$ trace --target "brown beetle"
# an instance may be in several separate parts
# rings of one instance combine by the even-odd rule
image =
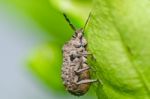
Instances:
[[[90,74],[89,69],[90,69],[87,63],[87,57],[88,53],[86,49],[87,42],[83,35],[84,29],[89,19],[87,20],[85,25],[83,29],[76,29],[71,23],[65,14],[64,15],[64,16],[67,21],[71,27],[75,32],[73,36],[70,41],[69,41],[64,45],[62,51],[63,49],[63,58],[62,75],[63,83],[67,90],[72,94],[78,96],[84,95],[88,90],[90,86],[91,83],[96,81],[98,80],[91,80],[90,78]]]

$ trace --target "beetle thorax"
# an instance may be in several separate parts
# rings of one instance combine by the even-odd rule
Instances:
[[[75,37],[77,38],[81,38],[83,35],[83,29],[81,28],[75,31]]]

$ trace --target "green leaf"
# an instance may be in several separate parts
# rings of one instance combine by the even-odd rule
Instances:
[[[64,91],[64,86],[62,85],[61,74],[60,75],[61,71],[62,57],[61,52],[61,48],[59,46],[52,44],[45,44],[41,46],[35,51],[33,51],[35,52],[31,54],[29,59],[28,60],[28,65],[30,69],[31,69],[33,73],[37,75],[42,81],[44,81],[47,86],[55,91],[60,91],[60,92]]]
[[[52,7],[49,1],[50,0],[7,0],[9,1],[5,1],[7,5],[8,5],[15,8],[19,11],[24,15],[32,19],[33,19],[33,20],[37,25],[38,26],[44,30],[46,34],[47,33],[50,34],[49,37],[54,37],[54,39],[60,41],[60,42],[64,42],[68,39],[69,39],[72,34],[72,31],[66,22],[62,14],[62,12],[58,12],[57,10]],[[16,13],[15,11],[14,13]]]
[[[101,87],[97,86],[97,94],[99,99],[150,99],[150,43],[149,45],[150,39],[150,1],[148,0],[95,0],[94,6],[88,26],[86,30],[86,37],[88,41],[88,49],[94,56],[97,62],[90,62],[97,72],[96,77],[103,81],[103,86]]]
[[[68,14],[70,15],[68,16],[76,17],[77,20],[78,18],[78,22],[74,23],[75,24],[79,23],[78,24],[79,27],[80,25],[80,27],[84,25],[85,22],[84,22],[86,19],[91,9],[92,4],[92,0],[49,0],[52,5],[57,9],[62,12],[64,12]]]
[[[80,0],[82,1],[76,0],[6,0],[2,2],[6,3],[9,6],[15,8],[23,14],[33,19],[35,23],[45,31],[47,32],[44,32],[50,34],[50,36],[54,37],[54,39],[58,41],[62,44],[71,37],[71,36],[73,32],[64,18],[62,13],[65,12],[68,16],[72,22],[76,27],[80,27],[84,26],[85,21],[90,11],[91,5],[91,0]],[[14,14],[16,13],[15,11]]]

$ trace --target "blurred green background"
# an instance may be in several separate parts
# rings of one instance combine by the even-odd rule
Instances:
[[[60,79],[61,72],[62,56],[61,49],[64,43],[69,40],[73,32],[63,17],[62,12],[65,12],[76,27],[83,27],[86,20],[88,16],[92,6],[92,0],[24,0],[26,1],[20,0],[0,0],[0,21],[1,45],[1,57],[0,57],[3,62],[1,62],[2,69],[0,74],[3,81],[0,83],[1,89],[1,93],[4,93],[0,97],[2,99],[63,99],[61,98],[68,99],[77,98],[72,96],[66,92],[62,84],[61,77]],[[92,91],[79,99],[95,99]]]

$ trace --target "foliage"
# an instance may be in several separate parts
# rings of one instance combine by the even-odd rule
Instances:
[[[94,76],[103,82],[103,84],[95,84],[95,90],[99,99],[150,99],[150,72],[149,74],[150,66],[150,47],[148,42],[150,42],[149,28],[150,26],[150,13],[149,7],[150,1],[146,0],[95,0],[93,6],[91,13],[91,17],[85,32],[85,35],[88,41],[88,49],[90,53],[92,53],[96,61],[89,59],[89,63],[96,71],[96,75],[93,74]],[[16,5],[22,11],[32,17],[42,28],[48,32],[50,37],[53,37],[53,42],[46,44],[44,44],[33,53],[29,59],[29,66],[35,74],[36,74],[51,88],[62,91],[61,82],[59,76],[60,76],[61,56],[61,48],[64,43],[70,38],[73,32],[65,21],[61,13],[66,12],[68,16],[70,16],[72,22],[78,27],[82,27],[84,24],[90,11],[91,5],[91,0],[34,0],[26,1],[14,0],[10,0],[12,4]],[[50,76],[55,74],[56,78],[52,76]]]
[[[150,67],[150,47],[148,42],[150,42],[150,29],[149,31],[150,23],[150,19],[149,6],[150,2],[146,0],[140,1],[142,0],[97,0],[94,5],[95,5],[93,9],[91,19],[89,23],[88,28],[86,31],[86,35],[88,40],[88,48],[90,52],[95,56],[96,62],[92,63],[95,68],[97,72],[96,77],[102,80],[103,84],[103,87],[99,87],[99,92],[101,89],[101,93],[98,93],[99,99],[108,99],[150,99],[150,72],[149,74]]]
[[[35,74],[48,85],[51,89],[59,91],[64,91],[64,87],[60,86],[62,85],[60,77],[61,63],[62,65],[61,56],[61,48],[64,43],[68,40],[69,40],[73,33],[73,32],[64,18],[61,12],[65,12],[75,26],[79,27],[83,24],[85,20],[84,20],[89,11],[91,3],[90,5],[89,1],[85,3],[87,4],[83,4],[86,2],[83,0],[82,3],[78,3],[80,2],[74,0],[70,1],[62,0],[31,0],[27,1],[17,0],[8,0],[3,2],[11,6],[15,7],[25,15],[29,16],[31,18],[46,32],[51,40],[47,42],[41,46],[40,46],[33,51],[31,53],[28,60],[28,66],[33,72]],[[61,7],[66,7],[60,5],[67,4],[68,4],[69,1],[71,5],[69,6],[71,10],[66,11],[66,9],[60,11]],[[83,16],[79,16],[82,12]],[[57,77],[52,76],[50,75],[54,75]]]

